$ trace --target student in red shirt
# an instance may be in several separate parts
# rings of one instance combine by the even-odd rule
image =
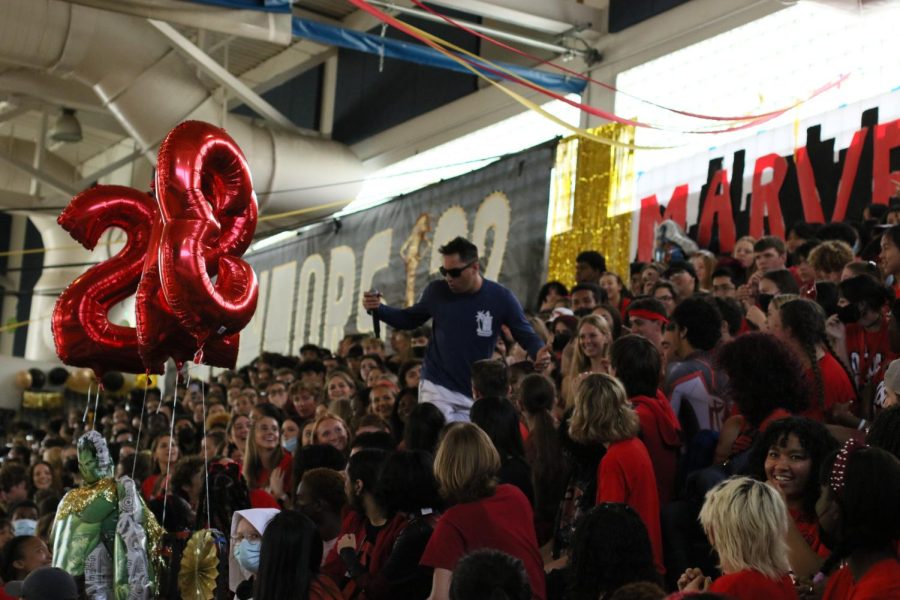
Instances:
[[[611,347],[611,373],[621,381],[640,420],[640,437],[647,449],[653,464],[660,503],[660,507],[671,501],[675,491],[675,481],[679,451],[682,442],[680,425],[667,398],[658,388],[662,369],[662,361],[658,350],[648,339],[637,335],[629,335],[616,340]]]
[[[828,563],[835,564],[842,560],[842,566],[829,577],[822,600],[876,600],[900,597],[900,562],[897,555],[897,544],[900,534],[900,459],[879,448],[864,448],[852,439],[826,462],[824,471],[828,474],[828,483],[817,506],[819,520],[823,533],[834,539],[835,552]]]
[[[618,380],[606,374],[590,374],[583,378],[576,391],[574,409],[569,426],[569,436],[580,444],[601,443],[606,447],[606,452],[598,465],[596,503],[607,502],[623,503],[632,507],[640,516],[647,528],[653,550],[655,566],[659,573],[664,573],[660,519],[659,499],[653,465],[646,447],[637,436],[640,431],[640,420],[637,413],[631,407],[624,388]]]
[[[779,493],[770,485],[745,477],[736,477],[720,483],[708,493],[700,513],[701,525],[719,557],[722,576],[713,582],[698,569],[689,569],[678,578],[678,590],[718,593],[737,600],[796,600],[798,596],[789,573],[788,548],[785,540],[788,529],[788,511]]]
[[[448,600],[453,573],[459,560],[467,553],[477,549],[490,548],[502,551],[523,561],[529,578],[533,600],[546,599],[543,564],[536,539],[531,506],[521,491],[513,485],[495,483],[500,467],[500,457],[487,435],[480,428],[470,423],[457,423],[448,428],[435,456],[435,473],[442,495],[452,506],[440,517],[419,564],[434,568],[431,600]]]
[[[152,455],[154,459],[154,472],[143,481],[141,488],[142,494],[146,502],[156,499],[160,499],[165,496],[168,483],[170,467],[174,465],[179,459],[179,448],[176,440],[166,432],[157,436],[152,443]]]
[[[287,491],[292,489],[293,462],[291,453],[282,448],[280,431],[283,413],[273,405],[267,403],[258,405],[254,408],[262,414],[252,422],[247,442],[247,450],[243,465],[243,472],[255,507],[261,507],[261,503],[270,504],[259,491],[264,491],[280,504],[288,499]]]
[[[827,339],[824,310],[814,302],[806,299],[797,299],[776,306],[775,301],[770,305],[768,324],[769,332],[785,342],[800,360],[809,384],[809,403],[802,415],[820,422],[857,428],[861,420],[852,413],[856,399],[856,391],[849,374],[833,354]]]
[[[838,448],[838,442],[823,424],[804,417],[791,417],[774,421],[755,443],[749,460],[750,474],[759,481],[765,481],[780,491],[786,503],[791,520],[788,534],[789,558],[794,575],[808,579],[818,572],[831,551],[821,540],[815,506],[820,496],[820,472],[827,456]]]
[[[837,356],[850,368],[861,397],[860,417],[871,420],[873,396],[889,363],[898,356],[891,349],[888,323],[887,306],[893,299],[892,291],[868,275],[861,275],[842,281],[839,285],[840,296],[838,313],[827,321],[828,336],[832,339]]]

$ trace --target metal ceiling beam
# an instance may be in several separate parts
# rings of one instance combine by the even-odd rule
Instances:
[[[198,65],[204,73],[226,88],[267,122],[276,127],[292,131],[299,131],[296,125],[239,79],[219,64],[192,42],[170,25],[164,22],[151,19],[147,21],[167,38],[176,50]]]
[[[242,74],[238,79],[260,95],[316,67],[337,56],[338,52],[337,48],[315,43],[307,40],[296,40],[281,52]],[[360,31],[366,31],[380,24],[380,21],[363,11],[357,10],[340,20],[332,19],[295,7],[293,15]],[[399,7],[408,7],[413,4],[408,0],[397,0],[394,4]],[[229,103],[230,109],[239,104],[239,100],[231,99]]]
[[[90,185],[106,175],[115,171],[133,162],[144,155],[143,150],[135,150],[135,151],[123,157],[108,164],[94,172],[81,178],[75,185],[80,189],[84,188]]]
[[[571,30],[575,27],[583,27],[601,32],[606,31],[607,23],[606,10],[589,6],[569,0],[558,0],[551,2],[544,0],[431,0],[432,4],[515,25],[522,28],[554,34],[561,34]]]
[[[19,116],[28,112],[32,109],[27,106],[17,106],[0,113],[0,123],[10,120],[14,119]]]
[[[0,161],[14,168],[23,172],[49,186],[70,197],[76,195],[79,190],[72,186],[44,172],[37,169],[26,163],[24,163],[0,150]]]

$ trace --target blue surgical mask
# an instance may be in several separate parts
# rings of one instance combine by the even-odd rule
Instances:
[[[292,454],[295,454],[297,449],[299,436],[295,436],[295,437],[284,439],[282,444],[284,449]]]
[[[242,568],[252,573],[257,573],[259,568],[260,550],[260,542],[251,542],[245,539],[241,541],[239,545],[234,548],[234,556]]]
[[[13,532],[15,536],[34,536],[36,531],[37,521],[32,519],[19,519],[12,522]]]

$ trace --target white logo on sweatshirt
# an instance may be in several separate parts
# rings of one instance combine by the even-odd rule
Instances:
[[[490,337],[493,335],[492,330],[492,324],[493,318],[490,311],[478,311],[476,315],[477,328],[476,329],[476,334],[481,337]]]

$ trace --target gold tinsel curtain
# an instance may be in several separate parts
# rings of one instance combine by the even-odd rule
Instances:
[[[633,151],[609,146],[574,136],[562,140],[557,149],[557,158],[553,175],[550,217],[550,245],[547,280],[558,280],[571,287],[574,283],[575,257],[583,250],[597,250],[605,256],[608,270],[618,273],[627,284],[629,277],[634,182]],[[611,124],[591,130],[599,135],[633,143],[634,127]]]

